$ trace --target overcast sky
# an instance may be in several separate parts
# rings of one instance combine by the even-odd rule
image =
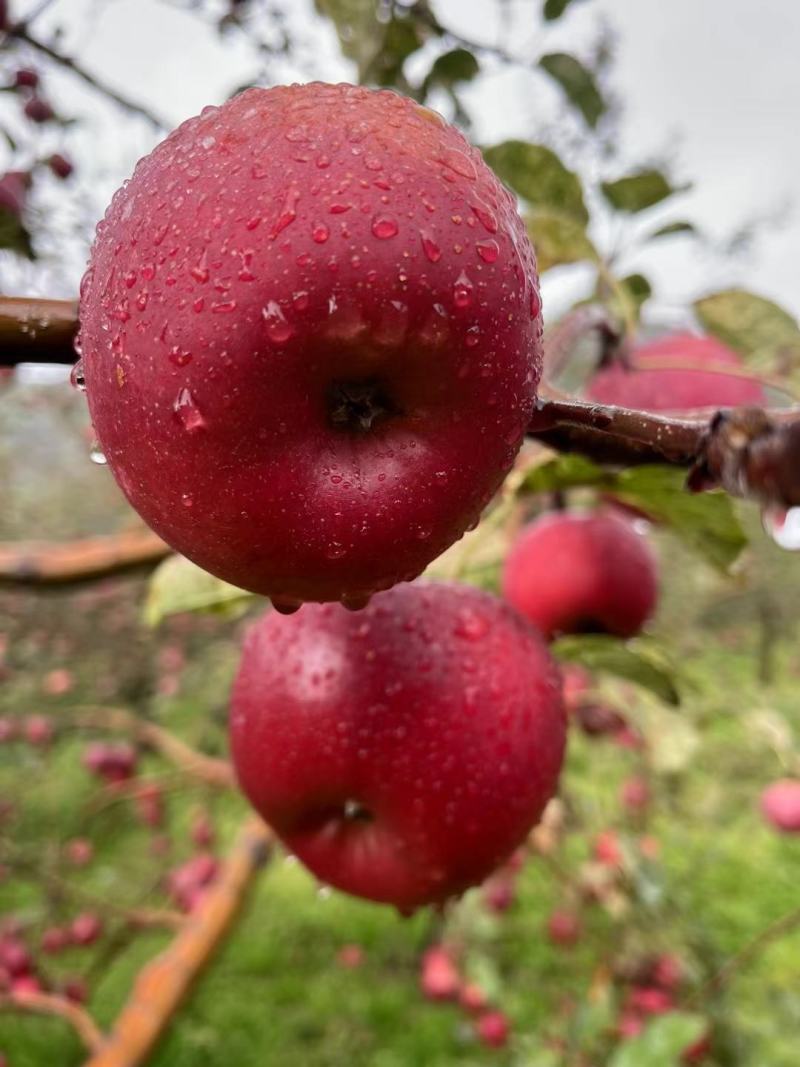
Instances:
[[[645,269],[658,284],[658,311],[663,315],[680,308],[693,295],[737,283],[774,298],[800,315],[795,263],[800,247],[800,200],[796,176],[800,168],[800,134],[796,115],[800,104],[800,1],[776,0],[586,0],[544,35],[529,15],[539,0],[510,0],[516,22],[506,44],[516,55],[535,57],[543,51],[587,48],[602,21],[612,28],[617,38],[613,85],[624,106],[622,142],[628,161],[671,159],[678,179],[694,181],[696,187],[676,200],[673,213],[693,220],[720,248],[746,223],[764,219],[757,241],[747,254],[725,256],[702,253],[689,240],[673,239],[629,266]],[[41,25],[58,23],[69,28],[65,45],[78,51],[86,67],[175,123],[222,99],[256,72],[253,55],[237,35],[228,35],[223,46],[214,28],[161,0],[56,0]],[[145,123],[121,123],[117,110],[94,107],[91,121],[73,135],[78,150],[93,160],[82,168],[83,183],[52,188],[52,195],[69,196],[74,222],[93,218],[139,156],[151,146],[153,135]],[[560,100],[550,87],[490,63],[488,75],[466,97],[476,119],[475,136],[485,141],[534,135],[537,126],[559,120]],[[274,65],[274,79],[349,78],[349,67],[337,54],[331,30],[308,16],[312,0],[291,0],[292,22],[306,42],[298,66]],[[501,28],[493,22],[495,0],[433,0],[442,22],[477,40],[494,41]],[[76,285],[76,264],[64,271],[0,279],[5,290],[33,285],[66,295]],[[88,99],[69,74],[51,79],[51,88],[61,109],[85,113]],[[582,283],[579,276],[552,279],[545,290],[546,308],[556,309]],[[31,0],[16,0],[18,11],[37,7]]]

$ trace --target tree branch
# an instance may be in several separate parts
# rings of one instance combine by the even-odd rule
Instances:
[[[92,1053],[98,1053],[105,1041],[105,1037],[89,1013],[80,1005],[65,997],[49,993],[12,993],[0,995],[0,1010],[13,1010],[36,1014],[60,1017],[70,1023],[85,1047]]]
[[[147,107],[129,99],[86,70],[74,59],[32,35],[27,22],[23,21],[10,27],[7,32],[8,37],[19,40],[63,68],[69,70],[86,84],[112,101],[129,113],[144,119],[158,130],[166,130],[171,126]]]
[[[77,302],[38,298],[0,296],[0,366],[12,367],[25,362],[32,362],[52,364],[73,364],[78,359],[73,346],[78,327],[77,314],[78,309]]]
[[[172,551],[156,534],[147,529],[143,529],[67,542],[0,542],[0,583],[39,585],[63,584],[104,577],[137,567],[157,564]]]
[[[164,952],[149,963],[139,974],[130,997],[119,1015],[107,1040],[86,1063],[84,1067],[136,1067],[144,1063],[182,1002],[239,913],[255,875],[267,860],[271,843],[271,833],[257,817],[250,817],[244,824],[219,876],[185,926]]]

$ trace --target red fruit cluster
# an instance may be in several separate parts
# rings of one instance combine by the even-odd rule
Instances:
[[[256,809],[323,883],[407,910],[451,897],[482,881],[523,842],[555,790],[563,758],[565,730],[558,673],[540,637],[503,602],[474,588],[440,583],[416,583],[381,593],[359,614],[336,605],[309,605],[289,620],[269,612],[249,631],[232,697],[230,722],[232,753],[240,785]]]
[[[742,361],[737,354],[715,339],[687,333],[677,333],[643,345],[634,351],[627,366],[618,362],[600,371],[590,383],[587,393],[591,400],[652,412],[680,411],[712,407],[719,408],[751,405],[763,406],[765,398],[760,382],[724,371],[743,371]]]
[[[427,949],[423,955],[420,970],[420,990],[427,999],[438,1002],[457,1002],[474,1020],[473,1025],[476,1036],[485,1046],[497,1048],[502,1047],[507,1043],[510,1032],[510,1025],[505,1013],[490,1007],[488,999],[479,985],[463,980],[453,952],[446,945],[436,944]]]
[[[779,831],[791,834],[800,832],[800,780],[782,779],[773,783],[762,792],[760,803],[761,811],[764,818],[769,824]]]
[[[548,638],[571,633],[605,633],[628,638],[638,633],[655,609],[657,597],[657,576],[655,560],[644,536],[638,533],[630,522],[606,512],[560,513],[545,514],[526,528],[512,547],[504,563],[502,586],[504,596]]]
[[[532,413],[541,367],[541,320],[535,259],[514,198],[457,130],[429,110],[395,93],[345,85],[314,84],[249,90],[183,124],[138,165],[100,223],[81,299],[83,366],[92,421],[111,469],[134,508],[171,545],[210,572],[291,608],[303,601],[345,600],[357,605],[374,592],[414,577],[476,521],[512,465]]]
[[[201,902],[220,871],[218,861],[211,853],[200,852],[167,874],[165,889],[177,907],[186,912],[192,912]]]

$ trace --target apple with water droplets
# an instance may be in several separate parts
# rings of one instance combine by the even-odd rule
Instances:
[[[505,560],[502,579],[503,595],[549,638],[571,633],[606,633],[625,638],[636,636],[656,608],[658,590],[656,561],[646,539],[631,523],[608,512],[555,512],[544,514],[523,530]]]
[[[437,114],[394,92],[319,83],[247,91],[183,124],[139,164],[100,222],[81,292],[80,371],[100,447],[129,502],[168,543],[205,569],[290,611],[301,602],[342,600],[356,607],[375,592],[415,576],[474,524],[511,467],[533,411],[541,368],[541,315],[535,259],[513,197],[460,134]]]
[[[468,586],[421,581],[378,594],[362,612],[350,613],[339,604],[307,605],[289,620],[268,612],[249,630],[232,695],[230,725],[233,761],[244,794],[295,855],[324,883],[364,898],[393,904],[404,912],[453,897],[486,878],[524,841],[556,789],[565,743],[565,722],[559,673],[538,633],[498,598]]]

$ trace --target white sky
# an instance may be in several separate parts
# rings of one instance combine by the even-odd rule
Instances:
[[[509,0],[515,23],[507,46],[521,56],[589,47],[600,24],[611,26],[617,40],[612,86],[623,104],[622,143],[628,161],[638,163],[670,159],[677,179],[694,181],[695,189],[676,198],[668,216],[692,219],[715,242],[716,254],[703,252],[691,241],[673,238],[654,251],[624,262],[627,269],[643,269],[657,284],[659,314],[675,314],[694,295],[736,283],[772,297],[800,316],[800,292],[794,263],[800,251],[800,219],[797,175],[800,170],[800,133],[796,116],[800,102],[800,1],[783,0],[583,0],[555,27],[541,31],[531,15],[540,0]],[[213,27],[161,0],[56,0],[40,28],[59,23],[69,30],[62,47],[74,49],[85,66],[133,98],[148,104],[173,124],[224,98],[258,71],[252,52],[235,33],[221,40]],[[89,123],[69,134],[67,142],[81,161],[80,180],[63,186],[52,182],[43,199],[69,197],[69,222],[79,226],[95,219],[112,192],[154,140],[146,124],[121,119],[118,110],[93,106]],[[535,138],[537,129],[562,122],[559,95],[540,79],[508,72],[492,63],[486,77],[465,96],[476,121],[474,135],[486,143],[512,136]],[[348,65],[338,57],[330,28],[307,19],[312,0],[291,0],[292,21],[306,41],[300,66],[273,65],[274,80],[349,78]],[[441,21],[471,38],[492,41],[501,28],[494,24],[495,0],[433,0]],[[0,288],[67,295],[76,289],[80,263],[71,261],[63,270],[10,272],[0,260]],[[57,75],[48,82],[54,101],[65,113],[86,113],[88,97],[70,75]],[[579,270],[551,280],[545,290],[545,310],[555,311],[586,280]],[[743,225],[756,220],[770,220],[748,251],[732,256],[719,251]],[[38,6],[31,0],[16,0],[18,11]],[[44,133],[46,148],[53,148],[52,135]]]

